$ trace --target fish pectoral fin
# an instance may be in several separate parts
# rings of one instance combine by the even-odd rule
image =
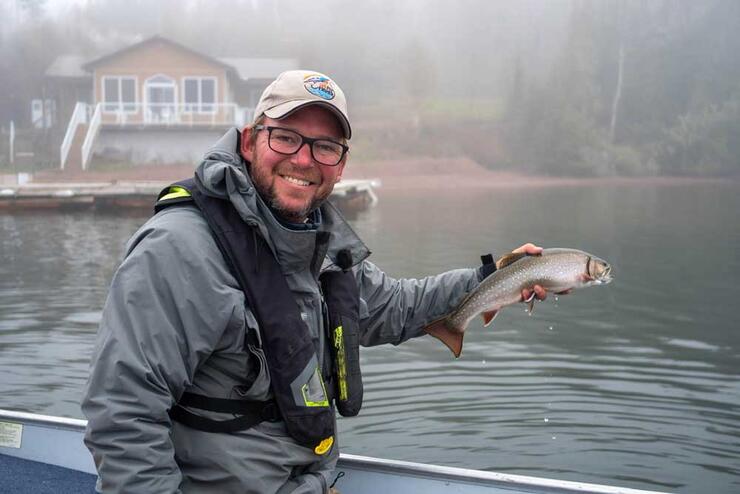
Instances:
[[[481,314],[483,318],[484,324],[485,327],[489,326],[493,321],[497,315],[498,314],[498,310],[494,310],[492,311],[484,312]]]
[[[456,358],[459,358],[462,350],[464,333],[463,331],[456,331],[448,328],[444,318],[433,322],[424,328],[424,331],[438,339],[450,349]]]
[[[528,304],[528,314],[530,315],[532,314],[535,302],[536,298],[535,300],[536,295],[534,291],[532,293],[524,302]]]

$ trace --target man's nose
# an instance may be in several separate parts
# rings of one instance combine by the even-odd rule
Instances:
[[[313,158],[311,152],[311,147],[309,143],[304,142],[298,150],[293,156],[293,160],[294,164],[301,166],[313,166]]]

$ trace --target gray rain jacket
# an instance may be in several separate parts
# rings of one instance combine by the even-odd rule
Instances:
[[[322,457],[292,441],[282,422],[264,422],[248,430],[231,433],[207,433],[171,421],[167,412],[185,391],[218,398],[264,400],[272,396],[263,351],[247,342],[247,332],[258,334],[258,325],[235,278],[229,270],[200,212],[193,205],[167,208],[147,221],[128,242],[122,263],[113,278],[104,309],[82,407],[88,421],[85,443],[92,453],[99,475],[97,490],[106,493],[325,493],[338,457],[338,446]],[[322,206],[320,229],[332,232],[327,252],[316,252],[316,230],[296,231],[282,226],[254,190],[242,159],[236,152],[239,131],[232,128],[209,152],[195,172],[213,196],[228,197],[244,221],[256,227],[276,256],[314,340],[320,363],[326,348],[318,280],[319,270],[333,269],[336,252],[349,247],[355,260],[363,260],[353,267],[360,293],[360,336],[362,345],[396,344],[421,335],[423,326],[449,312],[479,281],[476,269],[461,269],[422,279],[392,279],[366,259],[368,250],[337,211],[328,203]],[[247,387],[244,379],[251,368],[260,370],[256,381]],[[221,420],[234,417],[195,409],[195,413]]]

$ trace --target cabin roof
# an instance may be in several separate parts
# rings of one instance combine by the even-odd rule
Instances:
[[[87,57],[75,54],[66,54],[58,56],[45,71],[45,76],[49,77],[72,78],[89,78],[96,67],[102,64],[131,51],[155,42],[163,42],[176,48],[187,52],[222,67],[241,81],[247,81],[257,79],[272,79],[282,72],[298,68],[299,64],[296,58],[259,58],[237,57],[212,57],[196,51],[161,36],[154,36],[127,46],[110,53],[97,57],[91,60]]]
[[[88,78],[92,75],[87,71],[83,69],[87,57],[79,55],[67,55],[59,55],[45,71],[45,76],[50,77],[79,78]]]
[[[191,49],[181,44],[158,35],[156,35],[139,42],[128,46],[88,62],[81,67],[87,71],[92,71],[98,66],[102,64],[134,50],[159,42],[162,42],[175,48],[189,53],[195,56],[206,60],[214,64],[219,65],[228,70],[234,69],[215,58]]]

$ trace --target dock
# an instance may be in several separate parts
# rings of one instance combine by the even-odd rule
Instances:
[[[111,182],[59,183],[26,183],[22,185],[14,185],[0,186],[0,212],[51,211],[65,212],[69,211],[88,210],[115,212],[146,210],[152,211],[154,203],[160,191],[173,182],[167,181],[117,181]],[[336,184],[330,200],[342,210],[357,211],[363,210],[377,203],[376,188],[380,187],[380,180],[346,179]]]

